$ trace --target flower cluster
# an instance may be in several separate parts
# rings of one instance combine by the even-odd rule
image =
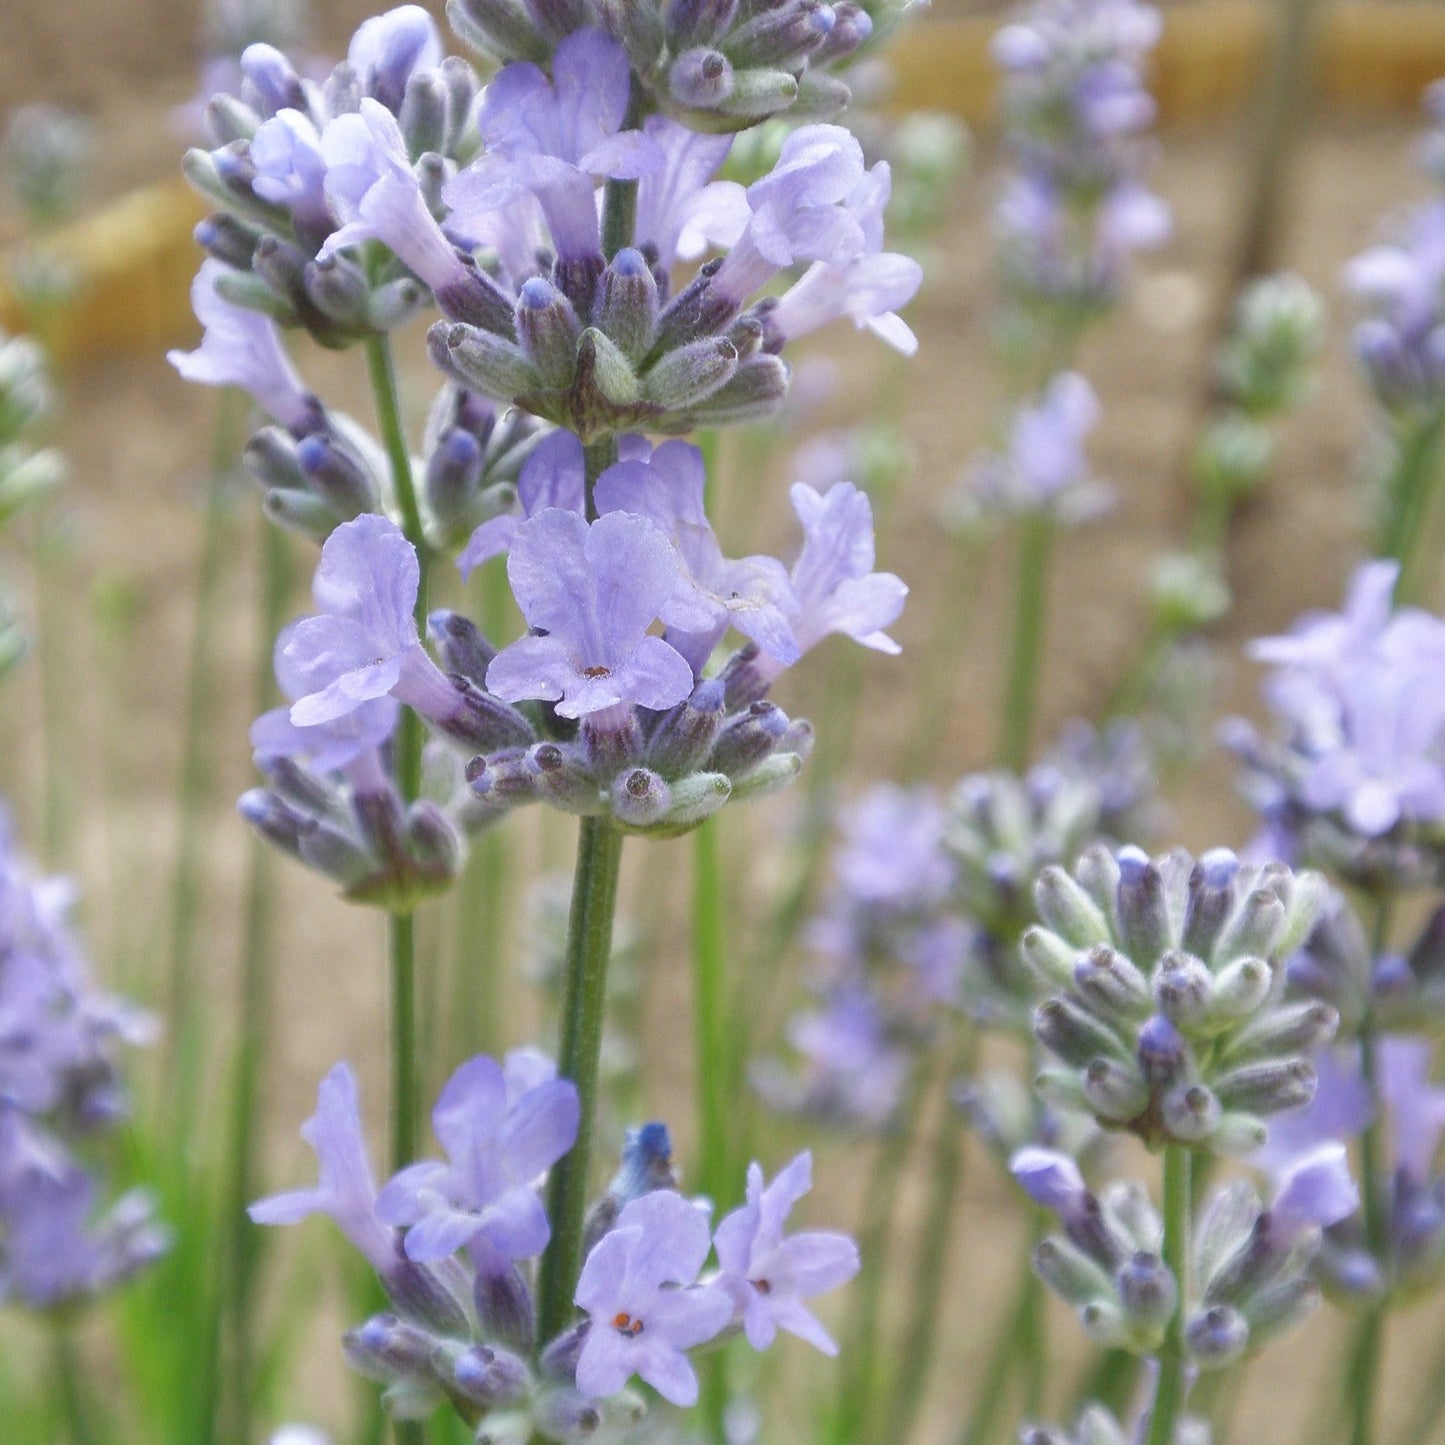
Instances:
[[[1441,191],[1403,217],[1394,237],[1358,255],[1345,270],[1344,283],[1361,301],[1366,314],[1354,333],[1355,352],[1377,399],[1388,414],[1401,421],[1437,414],[1445,396],[1445,302],[1441,301],[1445,278],[1445,191]],[[1439,185],[1445,185],[1445,170],[1439,163],[1445,129],[1445,93],[1437,86],[1427,93],[1427,103],[1436,127],[1426,137],[1423,159]]]
[[[573,1146],[578,1124],[578,1093],[541,1055],[523,1049],[498,1062],[478,1056],[455,1072],[433,1109],[433,1127],[448,1159],[407,1166],[378,1190],[368,1161],[354,1077],[342,1064],[320,1084],[317,1113],[301,1131],[320,1162],[319,1184],[253,1204],[251,1217],[265,1224],[291,1224],[315,1212],[329,1216],[370,1263],[389,1296],[390,1309],[349,1332],[344,1343],[352,1366],[387,1385],[387,1407],[400,1418],[423,1417],[444,1399],[491,1440],[526,1440],[534,1430],[557,1442],[587,1439],[604,1421],[634,1422],[646,1411],[642,1397],[627,1387],[635,1375],[676,1406],[695,1403],[699,1384],[686,1352],[727,1332],[742,1332],[757,1350],[770,1346],[781,1328],[832,1354],[833,1343],[804,1301],[846,1282],[857,1271],[857,1250],[846,1236],[816,1232],[784,1235],[785,1218],[811,1185],[811,1157],[801,1154],[768,1184],[756,1163],[749,1169],[746,1203],[711,1230],[705,1210],[676,1191],[667,1129],[654,1123],[630,1133],[617,1179],[591,1210],[587,1253],[574,1299],[586,1317],[553,1340],[537,1341],[531,1265],[547,1246],[551,1229],[537,1190],[547,1170]],[[704,1264],[715,1251],[717,1267],[703,1275]]]
[[[1287,636],[1256,641],[1251,654],[1272,668],[1265,696],[1278,721],[1278,737],[1265,740],[1246,722],[1231,722],[1226,739],[1247,764],[1246,785],[1276,853],[1328,866],[1363,886],[1417,886],[1439,878],[1445,803],[1445,699],[1437,684],[1445,654],[1445,622],[1418,609],[1390,610],[1399,566],[1382,560],[1361,566],[1353,579],[1343,612],[1308,614]]]
[[[1034,1012],[1034,1035],[1063,1065],[1042,1071],[1038,1088],[1057,1104],[1091,1113],[1104,1128],[1132,1131],[1155,1147],[1168,1143],[1237,1153],[1260,1145],[1266,1133],[1259,1117],[1305,1103],[1315,1080],[1309,1056],[1332,1036],[1338,1020],[1332,1009],[1317,1003],[1285,1004],[1281,960],[1300,945],[1314,921],[1325,884],[1316,874],[1294,874],[1281,865],[1246,865],[1222,848],[1195,860],[1181,850],[1150,860],[1140,849],[1087,849],[1072,873],[1055,866],[1041,871],[1034,896],[1043,923],[1027,929],[1021,943],[1022,955],[1049,995]]]
[[[1141,136],[1153,119],[1154,103],[1142,84],[1142,66],[1162,30],[1158,11],[1135,0],[1043,0],[1001,30],[993,41],[993,59],[1003,73],[1002,104],[1008,139],[1020,166],[999,204],[997,220],[1007,285],[1020,307],[1086,315],[1116,300],[1133,251],[1161,244],[1170,230],[1168,209],[1140,179],[1146,150]]]
[[[1183,1300],[1184,1338],[1193,1361],[1206,1369],[1228,1365],[1297,1322],[1320,1301],[1309,1275],[1309,1264],[1321,1246],[1322,1231],[1352,1215],[1360,1202],[1340,1144],[1331,1144],[1293,1161],[1266,1210],[1251,1185],[1241,1182],[1221,1188],[1203,1208],[1194,1235],[1189,1281],[1176,1279],[1160,1255],[1164,1226],[1145,1190],[1131,1183],[1112,1185],[1101,1198],[1089,1190],[1072,1158],[1036,1147],[1022,1150],[1012,1159],[1012,1172],[1031,1200],[1055,1213],[1065,1233],[1042,1241],[1035,1252],[1035,1266],[1046,1283],[1078,1312],[1083,1329],[1097,1343],[1141,1354],[1157,1353],[1185,1289],[1197,1292]]]
[[[36,877],[16,846],[7,821],[0,821],[0,1299],[13,1299],[37,1309],[58,1308],[107,1289],[143,1268],[165,1248],[168,1234],[154,1221],[151,1198],[142,1191],[130,1192],[101,1209],[101,1178],[82,1159],[97,1137],[120,1119],[126,1107],[116,1059],[121,1046],[149,1040],[150,1020],[122,1000],[97,992],[66,918],[72,893],[65,879]]]

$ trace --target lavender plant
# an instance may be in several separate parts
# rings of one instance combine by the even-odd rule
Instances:
[[[746,1204],[716,1229],[674,1189],[660,1124],[639,1131],[594,1233],[586,1226],[601,1033],[622,837],[692,830],[728,801],[784,786],[802,766],[812,734],[767,697],[780,674],[834,632],[887,652],[906,588],[875,568],[870,501],[851,484],[791,491],[803,541],[794,561],[726,557],[704,511],[705,465],[697,447],[645,439],[768,415],[787,392],[786,342],[844,316],[907,351],[913,336],[895,313],[919,285],[917,264],[882,250],[889,175],[839,126],[811,123],[788,133],[769,172],[748,186],[712,180],[738,129],[785,112],[811,116],[847,100],[829,69],[867,38],[873,22],[861,6],[520,8],[482,2],[451,7],[460,34],[503,66],[485,88],[468,62],[446,57],[427,13],[409,5],[365,23],[329,78],[308,81],[277,48],[254,44],[241,55],[241,87],[206,108],[215,149],[189,153],[186,174],[222,209],[197,231],[210,254],[194,288],[206,340],[172,360],[193,381],[244,388],[274,420],[246,449],[273,519],[322,543],[311,614],[281,632],[274,659],[286,705],[257,719],[250,738],[267,785],[243,797],[241,811],[264,836],[391,917],[394,1179],[373,1189],[350,1075],[333,1071],[306,1134],[321,1160],[321,1186],[255,1206],[264,1223],[328,1212],[381,1278],[392,1308],[347,1336],[351,1363],[384,1382],[401,1440],[444,1399],[485,1439],[574,1438],[641,1410],[624,1386],[635,1373],[678,1406],[699,1394],[686,1351],[734,1327],[761,1348],[782,1328],[832,1347],[801,1301],[850,1277],[857,1254],[842,1235],[783,1236],[782,1217],[808,1186],[806,1155],[769,1186],[750,1173]],[[472,1061],[452,1077],[432,1116],[449,1165],[416,1164],[415,908],[456,880],[469,838],[532,800],[580,817],[557,1080],[530,1054]],[[333,347],[363,346],[377,403],[380,443],[307,391],[277,336],[278,323]],[[465,575],[501,554],[526,634],[498,646],[458,610],[430,608],[434,563],[450,552]],[[445,380],[416,460],[399,407],[389,334],[433,305],[427,352]],[[712,1244],[717,1280],[694,1284]],[[722,250],[679,280],[679,264]],[[746,641],[715,660],[730,630]]]

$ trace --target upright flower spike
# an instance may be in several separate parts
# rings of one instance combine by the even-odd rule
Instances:
[[[856,1244],[844,1234],[807,1231],[784,1238],[783,1223],[795,1203],[811,1189],[811,1153],[801,1153],[765,1187],[761,1167],[756,1163],[749,1165],[746,1204],[723,1219],[716,1232],[715,1243],[719,1264],[718,1285],[731,1296],[735,1321],[740,1322],[750,1344],[760,1352],[771,1345],[779,1328],[796,1335],[830,1356],[838,1353],[834,1341],[802,1301],[845,1283],[857,1273],[860,1263]]]
[[[1139,848],[1088,848],[1072,873],[1046,867],[1034,887],[1042,923],[1025,931],[1020,950],[1049,996],[1034,1011],[1034,1034],[1063,1064],[1042,1072],[1038,1085],[1052,1101],[1092,1112],[1103,1127],[1133,1131],[1154,1148],[1169,1143],[1237,1153],[1264,1142],[1262,1117],[1307,1102],[1316,1077],[1310,1055],[1328,1040],[1338,1019],[1330,1010],[1302,1032],[1295,1014],[1282,1004],[1282,961],[1306,936],[1324,896],[1323,879],[1274,864],[1250,867],[1223,848],[1206,853],[1197,862],[1181,850],[1150,860]]]
[[[635,1373],[670,1402],[683,1408],[697,1403],[698,1381],[685,1352],[719,1335],[733,1316],[729,1296],[717,1287],[694,1284],[711,1247],[706,1217],[677,1193],[665,1190],[646,1194],[625,1206],[615,1225],[588,1254],[577,1285],[575,1303],[591,1317],[576,1368],[576,1386],[586,1395],[602,1400],[618,1393]]]

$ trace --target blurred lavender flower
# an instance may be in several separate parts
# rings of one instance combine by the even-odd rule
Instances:
[[[1007,449],[1001,453],[986,453],[971,465],[950,508],[960,520],[1045,513],[1064,525],[1077,525],[1095,518],[1109,506],[1109,488],[1094,479],[1084,453],[1084,441],[1101,416],[1098,401],[1088,382],[1076,372],[1065,372],[1052,379],[1035,405],[1022,407],[1013,418]]]
[[[1274,838],[1287,841],[1297,856],[1327,863],[1355,882],[1388,879],[1402,887],[1438,876],[1445,815],[1445,696],[1436,684],[1445,655],[1445,622],[1413,608],[1391,613],[1390,599],[1399,571],[1396,563],[1383,561],[1362,565],[1352,580],[1343,613],[1308,614],[1288,636],[1259,640],[1250,651],[1274,670],[1266,684],[1266,697],[1279,722],[1279,741],[1264,741],[1247,723],[1231,722],[1225,739],[1249,766],[1245,786]]]
[[[1012,298],[1022,310],[1056,315],[1052,325],[1064,331],[1118,298],[1133,251],[1157,246],[1169,235],[1169,210],[1140,180],[1147,151],[1141,136],[1153,119],[1154,104],[1142,85],[1143,62],[1159,37],[1161,22],[1157,10],[1132,0],[1039,0],[994,37],[993,59],[1003,72],[1002,105],[1007,136],[1020,167],[1001,200],[997,217],[1004,276]]]

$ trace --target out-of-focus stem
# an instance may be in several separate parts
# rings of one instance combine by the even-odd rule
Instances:
[[[1151,1412],[1146,1445],[1173,1445],[1176,1427],[1183,1408],[1187,1387],[1184,1321],[1187,1304],[1190,1218],[1191,1214],[1190,1151],[1181,1145],[1169,1144],[1164,1149],[1164,1216],[1163,1261],[1175,1278],[1179,1296],[1158,1357],[1158,1377]]]
[[[1018,542],[1016,591],[1014,626],[1001,718],[998,757],[1003,766],[1020,773],[1026,768],[1030,753],[1047,607],[1049,573],[1055,528],[1052,519],[1041,510],[1022,519]]]

